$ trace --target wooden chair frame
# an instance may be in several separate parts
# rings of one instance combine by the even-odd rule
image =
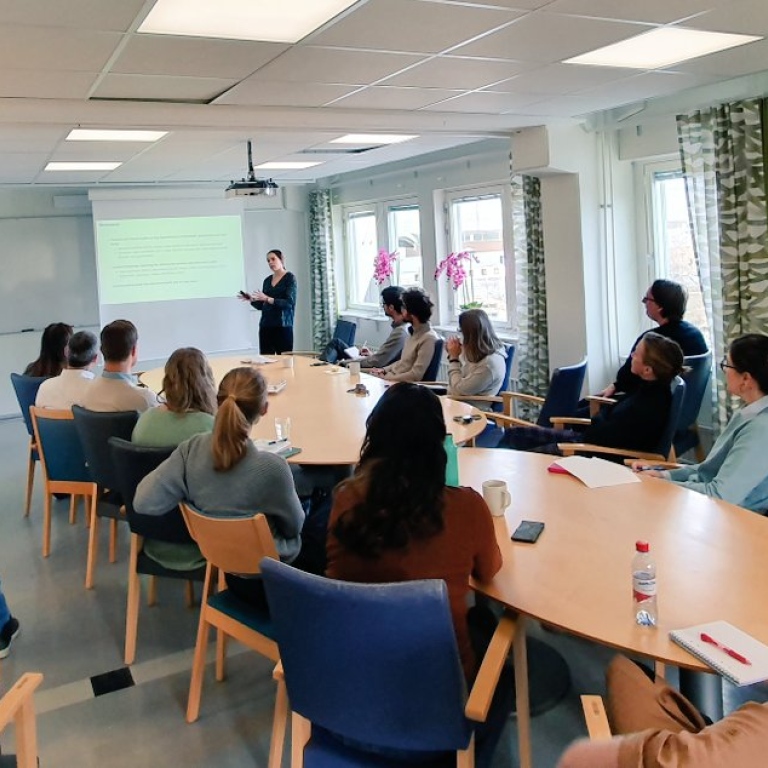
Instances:
[[[51,548],[51,527],[52,511],[51,496],[56,493],[70,494],[70,524],[75,524],[76,518],[77,497],[83,496],[86,507],[86,525],[90,525],[93,530],[94,524],[91,519],[97,494],[97,485],[92,482],[49,480],[46,461],[38,427],[38,419],[63,420],[75,421],[71,410],[63,410],[45,409],[32,406],[30,410],[35,438],[43,474],[44,486],[44,500],[43,545],[42,549],[43,557],[49,557]],[[86,577],[86,588],[90,588],[88,584],[88,567],[92,567],[91,547],[94,537],[92,529],[89,540],[88,563]]]
[[[17,768],[38,768],[38,753],[36,723],[33,694],[43,681],[43,675],[39,673],[26,673],[14,684],[0,700],[0,733],[11,723],[15,724],[16,762]]]
[[[276,642],[210,605],[208,601],[217,585],[220,590],[226,588],[224,573],[258,574],[260,560],[265,557],[279,559],[274,540],[265,516],[260,513],[252,517],[216,518],[204,515],[182,502],[180,508],[191,535],[208,561],[200,611],[200,617],[194,656],[186,718],[189,723],[196,721],[199,714],[209,632],[212,627],[217,631],[216,680],[223,681],[225,673],[226,637],[232,637],[274,662],[279,662],[279,652]],[[268,768],[279,768],[281,758],[288,708],[287,700],[278,687]]]

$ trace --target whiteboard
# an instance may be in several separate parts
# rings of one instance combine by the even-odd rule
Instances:
[[[66,322],[78,328],[99,325],[93,225],[91,216],[0,218],[0,333],[16,333],[27,329],[41,330],[51,322]]]

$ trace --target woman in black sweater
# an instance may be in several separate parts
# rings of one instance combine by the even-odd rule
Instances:
[[[647,332],[631,353],[631,371],[640,379],[640,385],[631,393],[617,399],[615,404],[604,407],[583,431],[529,427],[514,427],[506,430],[499,447],[558,454],[557,444],[565,442],[583,442],[603,446],[649,452],[654,450],[667,423],[672,397],[671,382],[683,370],[683,352],[675,341],[653,332]]]
[[[274,249],[267,254],[267,262],[272,274],[264,279],[262,290],[247,294],[241,294],[242,299],[250,302],[251,306],[262,312],[259,328],[259,345],[261,354],[278,354],[293,351],[293,326],[297,292],[297,284],[295,276],[286,270],[284,264],[284,256],[280,250]]]

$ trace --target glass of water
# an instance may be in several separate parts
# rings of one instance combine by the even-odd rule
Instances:
[[[274,421],[275,423],[275,428],[276,440],[286,440],[290,439],[291,421],[291,417],[275,417]]]

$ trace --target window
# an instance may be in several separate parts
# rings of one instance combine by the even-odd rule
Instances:
[[[418,205],[409,203],[397,204],[381,202],[363,206],[347,207],[342,210],[344,225],[344,252],[347,281],[346,306],[353,308],[371,309],[379,307],[381,290],[388,284],[410,287],[423,285],[423,272],[421,250],[420,213]],[[375,258],[380,248],[397,254],[394,272],[388,282],[380,285],[373,280]]]
[[[685,286],[689,295],[686,319],[702,330],[706,338],[710,337],[689,223],[684,179],[680,170],[651,170],[649,175],[651,200],[653,251],[655,256],[655,276],[671,279]]]
[[[449,291],[450,310],[453,317],[469,306],[477,306],[485,310],[495,325],[512,326],[514,301],[514,266],[511,259],[505,259],[505,253],[513,253],[507,242],[511,228],[505,228],[504,222],[510,220],[508,195],[499,190],[493,192],[469,195],[460,193],[449,196],[447,209],[449,221],[449,248],[453,253],[468,252],[472,256],[464,265],[468,274],[462,286],[455,291]]]

